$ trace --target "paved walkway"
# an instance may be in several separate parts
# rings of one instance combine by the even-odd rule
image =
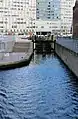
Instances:
[[[20,61],[27,59],[29,59],[30,54],[29,56],[28,54],[24,52],[20,53],[22,52],[18,53],[19,52],[15,53],[14,52],[12,53],[3,53],[3,55],[0,59],[0,65],[6,64],[4,65],[9,64]]]
[[[60,44],[65,47],[77,53],[78,53],[78,40],[67,38],[58,38],[56,42],[59,44]]]

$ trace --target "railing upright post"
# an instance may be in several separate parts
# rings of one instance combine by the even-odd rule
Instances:
[[[56,40],[54,40],[54,52],[55,52]]]

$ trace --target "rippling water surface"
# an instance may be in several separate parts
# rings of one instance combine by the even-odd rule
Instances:
[[[0,71],[0,119],[78,119],[78,81],[72,74],[56,56],[52,55],[48,55],[44,57],[41,55],[35,55],[29,66],[17,69],[5,71]]]

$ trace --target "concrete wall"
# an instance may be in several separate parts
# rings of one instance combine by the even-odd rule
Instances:
[[[0,52],[12,52],[13,47],[15,42],[13,41],[1,41],[0,44]]]
[[[69,49],[68,49],[61,45],[57,43],[56,43],[55,47],[55,51],[56,53],[63,61],[75,75],[78,77],[78,53],[76,53],[72,51]]]
[[[3,60],[4,54],[5,53],[1,53],[0,51],[0,60]]]
[[[15,42],[15,36],[9,36],[3,35],[5,36],[0,36],[0,52],[12,52],[13,47]]]

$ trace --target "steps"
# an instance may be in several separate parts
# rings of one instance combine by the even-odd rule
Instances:
[[[31,47],[31,43],[29,42],[24,42],[20,41],[22,42],[18,41],[20,42],[15,42],[13,49],[13,52],[28,52]]]

